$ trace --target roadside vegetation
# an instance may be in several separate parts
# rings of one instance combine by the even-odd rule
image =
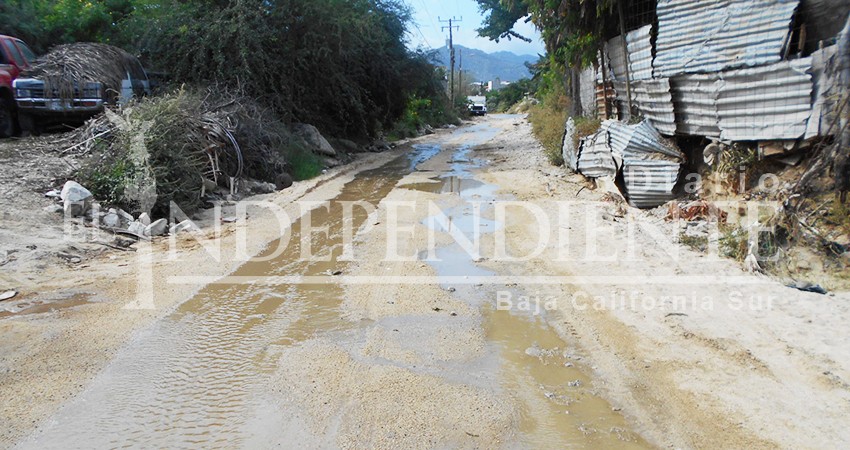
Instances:
[[[466,104],[452,105],[445,91],[444,74],[432,64],[433,54],[407,48],[407,36],[411,10],[401,0],[113,0],[95,3],[73,0],[11,0],[0,3],[0,29],[29,43],[41,55],[57,45],[80,42],[109,43],[137,56],[159,83],[154,96],[136,100],[131,105],[97,117],[76,133],[89,159],[78,175],[107,203],[140,211],[139,199],[127,198],[128,186],[139,182],[140,172],[156,182],[158,212],[164,210],[172,200],[189,212],[201,206],[201,179],[211,180],[225,188],[235,167],[212,168],[207,139],[202,134],[216,127],[232,132],[244,157],[244,177],[276,184],[283,173],[298,181],[316,176],[328,165],[327,154],[319,155],[290,131],[300,124],[314,125],[324,137],[350,142],[345,151],[365,148],[384,137],[401,138],[422,134],[427,129],[458,121]],[[150,154],[144,164],[131,159],[133,139],[142,139]],[[221,133],[213,141],[226,144],[229,138]]]

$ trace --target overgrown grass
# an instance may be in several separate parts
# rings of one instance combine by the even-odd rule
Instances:
[[[687,246],[696,251],[705,252],[708,246],[708,236],[691,236],[681,233],[679,241],[683,245]]]
[[[321,172],[324,166],[321,157],[307,149],[297,145],[291,145],[284,153],[289,166],[291,176],[296,181],[300,181],[309,179],[318,176]]]
[[[834,227],[838,234],[850,236],[850,204],[842,204],[839,199],[837,194],[832,201],[830,206],[826,209],[826,213],[824,217],[826,223]]]
[[[574,118],[576,130],[574,141],[575,148],[578,148],[580,139],[591,135],[597,132],[601,125],[601,120],[594,118],[582,117]]]
[[[460,124],[458,113],[449,106],[448,99],[431,99],[412,97],[408,102],[404,113],[400,119],[395,122],[393,126],[387,133],[387,137],[390,141],[394,141],[419,135],[420,130],[427,125],[435,127],[451,123],[456,125]]]
[[[719,241],[721,254],[741,262],[749,255],[749,240],[750,236],[748,230],[742,227],[726,225],[728,226],[721,226],[721,235]],[[761,266],[766,269],[773,265],[773,257],[777,255],[780,250],[782,239],[782,229],[777,228],[777,232],[760,231],[758,237],[758,246],[754,253],[758,259]]]
[[[104,161],[102,165],[91,166],[88,172],[82,175],[87,187],[96,199],[102,202],[128,209],[133,209],[133,205],[128,204],[124,196],[124,192],[127,180],[132,178],[135,171],[134,165],[126,159],[120,158],[117,159]]]
[[[564,126],[566,121],[569,102],[566,96],[559,94],[548,96],[542,102],[531,109],[529,113],[528,118],[532,125],[534,134],[544,148],[544,152],[551,164],[558,166],[563,165],[562,147],[564,134]]]

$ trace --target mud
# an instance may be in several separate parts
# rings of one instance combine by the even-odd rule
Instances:
[[[618,208],[580,178],[548,165],[527,124],[518,116],[489,116],[469,126],[423,138],[393,154],[363,155],[363,161],[265,198],[300,218],[298,200],[332,201],[313,205],[312,227],[328,225],[328,233],[303,234],[307,224],[297,219],[282,237],[271,214],[255,208],[249,220],[226,225],[223,236],[180,239],[177,259],[154,264],[154,311],[123,308],[137,293],[132,255],[109,255],[70,275],[50,266],[44,273],[25,272],[33,287],[11,301],[37,310],[0,318],[3,335],[0,369],[3,402],[0,447],[45,448],[135,447],[212,448],[295,446],[311,448],[648,448],[847,448],[848,382],[850,303],[845,292],[832,297],[796,292],[770,280],[743,275],[738,264],[688,252],[671,258],[672,236],[642,230],[645,225],[664,227],[664,220],[649,213],[629,211],[637,230],[624,218],[594,220],[577,213],[558,225],[574,234],[580,251],[591,234],[610,259],[563,261],[560,246],[551,244],[537,258],[519,263],[488,260],[494,246],[492,229],[507,233],[509,254],[527,254],[540,232],[531,215],[518,211],[496,219],[491,202],[505,200],[541,202],[564,198],[596,203],[613,218]],[[690,296],[694,290],[714,296],[713,309],[675,310],[619,307],[580,309],[568,301],[574,293],[608,298],[635,290],[641,297]],[[241,267],[232,259],[211,260],[201,245],[220,240],[230,252],[243,229],[254,239],[247,248],[259,257]],[[408,201],[417,205],[398,214],[397,221],[413,233],[396,237],[399,253],[415,257],[399,261],[387,259],[390,204]],[[557,310],[497,309],[499,294],[557,300]],[[339,213],[343,200],[368,200],[371,213],[355,207],[351,225],[359,231],[347,247]],[[482,255],[472,255],[457,244],[455,237],[482,230]],[[740,297],[770,296],[769,308],[734,308]],[[325,261],[301,259],[302,241]],[[284,252],[264,262],[260,256],[273,254],[280,237]],[[93,293],[85,305],[72,298],[80,292]],[[429,201],[439,206],[440,215],[424,207]],[[616,242],[633,242],[634,254]],[[429,234],[435,234],[435,248],[429,253]]]
[[[486,142],[498,129],[481,126],[459,132],[476,138],[457,149],[449,145],[417,145],[381,168],[360,172],[334,200],[313,210],[310,226],[327,226],[327,233],[302,236],[303,217],[293,223],[288,238],[271,243],[266,251],[231,274],[230,279],[255,281],[232,284],[221,281],[207,286],[125,348],[80,397],[59,411],[42,432],[23,443],[22,448],[102,447],[131,446],[158,447],[240,447],[252,442],[283,442],[288,438],[281,432],[294,429],[290,411],[308,411],[311,432],[300,436],[304,443],[366,444],[377,447],[397,445],[383,429],[392,427],[371,410],[397,394],[390,390],[363,398],[362,384],[378,371],[378,379],[391,384],[400,378],[409,380],[401,392],[412,393],[419,386],[432,397],[456,391],[458,414],[470,403],[494,412],[466,425],[463,435],[435,417],[422,417],[433,429],[426,432],[402,414],[397,426],[410,432],[412,438],[428,438],[450,445],[468,445],[476,441],[536,447],[577,443],[646,445],[603,400],[586,390],[591,381],[565,356],[567,346],[543,322],[491,310],[490,292],[466,284],[451,292],[456,301],[471,307],[459,317],[454,311],[428,317],[402,316],[376,322],[348,320],[340,309],[347,288],[340,281],[351,267],[339,258],[343,251],[343,201],[365,201],[377,207],[404,176],[441,152],[452,152],[449,164],[431,183],[401,186],[405,189],[421,189],[442,196],[459,196],[464,202],[447,209],[451,226],[469,234],[473,225],[492,230],[501,225],[485,219],[473,222],[469,202],[493,202],[498,187],[475,180],[470,172],[483,164],[468,157],[472,144]],[[351,418],[342,410],[311,409],[310,396],[299,390],[300,380],[334,377],[347,366],[348,386],[326,386],[324,396],[343,402],[361,402],[361,417]],[[436,250],[441,263],[431,263],[436,275],[488,275],[465,254],[449,246]],[[429,347],[439,337],[468,342],[482,350],[461,357]],[[386,330],[416,330],[419,338],[393,350],[390,337],[375,338]],[[292,275],[321,280],[318,284],[279,284],[267,282],[268,278]],[[375,429],[366,442],[345,429],[354,423]],[[268,390],[282,379],[288,380],[285,397],[277,398]],[[368,218],[365,210],[354,209],[353,228],[358,230]],[[340,423],[336,438],[331,427],[316,426],[325,415]],[[341,358],[341,367],[316,366],[316,359]],[[556,357],[545,359],[527,352],[539,346]],[[301,259],[302,246],[310,245],[314,259]],[[428,401],[421,400],[408,407],[428,411]],[[409,356],[407,364],[392,361],[400,351]],[[264,258],[277,253],[282,245],[284,251],[268,261]],[[435,409],[443,400],[433,399]]]

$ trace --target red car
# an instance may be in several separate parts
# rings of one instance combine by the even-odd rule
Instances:
[[[8,137],[14,134],[15,130],[16,107],[13,92],[13,82],[21,71],[29,67],[31,61],[35,61],[35,55],[29,47],[21,40],[10,36],[0,35],[0,138]]]

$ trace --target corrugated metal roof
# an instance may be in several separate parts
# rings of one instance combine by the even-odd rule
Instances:
[[[674,107],[672,98],[669,79],[665,78],[655,79],[637,81],[632,84],[632,92],[634,100],[643,116],[650,121],[655,128],[662,134],[670,136],[674,135],[676,131],[676,126],[674,112]]]
[[[759,66],[780,61],[784,45],[789,34],[791,20],[800,0],[657,0],[657,13],[659,29],[656,43],[655,76],[671,77],[677,74],[715,72],[730,68]]]
[[[653,75],[653,63],[652,46],[650,38],[651,25],[647,25],[626,34],[626,41],[629,54],[630,81],[646,80],[651,79]]]
[[[611,149],[608,143],[608,135],[606,131],[600,130],[600,131],[581,140],[578,161],[578,171],[586,177],[595,178],[609,176],[613,176],[617,173],[617,168],[613,158]]]
[[[732,141],[749,140],[799,139],[806,131],[807,123],[812,111],[812,95],[813,85],[810,73],[812,61],[810,57],[791,61],[785,61],[760,67],[727,71],[720,74],[722,82],[717,102],[717,108],[721,138]]]
[[[614,156],[622,159],[626,194],[632,204],[638,207],[652,207],[660,205],[674,198],[673,190],[677,182],[681,165],[685,158],[676,146],[662,137],[648,120],[636,125],[627,125],[620,122],[609,120],[602,123],[602,130],[608,133],[608,141]]]
[[[700,74],[675,76],[671,81],[677,133],[687,135],[705,136],[716,138],[720,138],[719,118],[717,114],[716,102],[719,94],[720,86],[719,76],[715,74],[706,75]]]

